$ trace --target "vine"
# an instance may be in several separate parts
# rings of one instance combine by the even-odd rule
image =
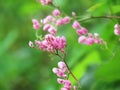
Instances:
[[[66,57],[66,51],[64,50],[66,47],[66,40],[65,36],[57,36],[57,27],[61,26],[65,24],[67,24],[71,22],[73,23],[72,26],[73,30],[74,28],[79,37],[78,39],[78,43],[81,44],[91,45],[96,44],[100,44],[107,45],[105,44],[106,42],[101,38],[100,38],[98,33],[93,33],[95,34],[90,33],[85,27],[81,26],[79,22],[83,22],[88,20],[101,18],[110,19],[120,19],[120,16],[91,16],[84,18],[80,18],[78,15],[77,17],[75,12],[72,12],[72,17],[68,16],[67,15],[63,17],[61,14],[61,11],[59,9],[55,9],[52,13],[52,15],[49,15],[47,16],[39,22],[38,20],[34,19],[32,20],[33,26],[33,27],[36,31],[36,37],[35,44],[34,46],[33,42],[31,41],[29,42],[29,46],[33,48],[36,44],[36,46],[37,48],[44,51],[51,53],[59,57],[61,60],[62,61],[58,62],[58,68],[54,67],[52,71],[58,76],[58,78],[57,80],[59,84],[63,84],[63,88],[62,86],[61,90],[73,90],[71,89],[77,90],[80,86],[79,80],[76,77],[72,72],[69,67],[65,59]],[[54,5],[55,8],[55,6],[52,2],[52,0],[39,0],[39,3],[40,1],[42,5]],[[115,24],[115,29],[114,31],[115,35],[120,35],[120,26],[119,24]],[[73,77],[77,84],[77,86],[73,85],[72,87],[72,83],[69,79],[69,75],[71,75]],[[39,29],[43,29],[44,32],[47,32],[47,34],[38,36],[38,30],[41,30]],[[62,56],[58,53],[62,53],[63,56]]]

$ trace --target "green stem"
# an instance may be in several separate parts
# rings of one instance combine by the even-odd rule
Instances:
[[[81,22],[86,21],[92,19],[97,19],[101,18],[108,19],[120,19],[120,16],[89,16],[89,17],[77,20]]]
[[[64,58],[62,57],[57,53],[56,54],[57,56],[62,59],[63,62],[65,63],[68,70],[68,73],[71,74],[71,75],[75,80],[78,84],[79,86],[79,81],[78,80],[72,72],[69,67],[67,63],[66,64],[65,56]]]

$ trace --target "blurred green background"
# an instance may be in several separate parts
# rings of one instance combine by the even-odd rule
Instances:
[[[52,67],[56,67],[57,63],[60,59],[54,56],[52,56],[46,53],[34,48],[34,49],[30,48],[28,45],[29,40],[34,41],[35,39],[35,32],[32,27],[31,21],[33,17],[39,20],[49,14],[55,8],[48,6],[43,7],[35,0],[23,0],[25,1],[19,0],[1,0],[0,3],[0,90],[59,90],[60,86],[58,85],[56,80],[57,76],[52,73]],[[108,46],[108,50],[103,46],[99,45],[95,45],[91,46],[81,45],[77,43],[78,36],[76,34],[75,30],[71,28],[71,24],[63,26],[59,28],[59,35],[65,35],[67,39],[67,43],[68,45],[66,49],[67,53],[67,62],[73,72],[80,81],[81,87],[79,90],[120,90],[120,46],[119,37],[114,35],[113,31],[114,29],[114,24],[120,22],[120,20],[112,19],[111,20],[105,19],[93,19],[85,22],[81,22],[81,25],[87,28],[92,33],[96,32],[100,34],[100,37],[104,38]],[[54,0],[54,4],[60,7],[61,10],[68,15],[71,16],[71,12],[74,11],[82,18],[92,15],[96,16],[105,15],[120,15],[120,0]],[[76,82],[70,77],[70,78],[74,84]]]

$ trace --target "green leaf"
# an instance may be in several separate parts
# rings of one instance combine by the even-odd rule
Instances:
[[[100,80],[107,82],[113,82],[119,80],[120,80],[120,59],[119,61],[120,57],[119,55],[120,51],[120,50],[119,50],[112,60],[110,62],[106,62],[106,63],[100,66],[100,68],[98,68],[97,72],[96,70],[96,78],[98,81],[102,81]]]
[[[92,64],[97,64],[101,62],[100,59],[99,53],[96,51],[94,51],[90,53],[85,57],[87,58],[83,59],[83,61],[78,63],[73,69],[72,71],[77,78],[79,79],[80,78],[85,74],[86,70],[87,67]],[[75,80],[71,77],[70,79],[74,82]]]
[[[18,36],[18,32],[15,30],[12,31],[11,30],[2,42],[0,42],[0,55],[1,55],[8,50],[13,43],[14,43]]]
[[[111,7],[113,13],[119,13],[120,11],[120,5],[116,5]]]
[[[61,7],[65,6],[68,0],[54,0],[54,2],[53,2],[55,6]]]
[[[91,13],[92,13],[98,9],[99,8],[103,6],[105,4],[103,3],[98,3],[90,7],[87,11]]]

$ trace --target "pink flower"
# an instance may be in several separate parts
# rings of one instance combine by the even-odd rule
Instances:
[[[63,71],[59,69],[59,72],[55,74],[59,77],[64,77],[64,72]]]
[[[69,86],[71,86],[71,81],[69,80],[64,80],[64,85]]]
[[[31,41],[29,41],[29,46],[32,48],[34,48],[33,42]]]
[[[98,33],[94,33],[94,36],[95,38],[99,38],[99,34]]]
[[[40,28],[40,25],[38,24],[34,24],[33,27],[36,31],[37,30]]]
[[[101,43],[101,39],[99,37],[98,39],[94,39],[94,43],[98,44]]]
[[[54,42],[52,43],[54,43],[54,47],[56,47],[56,49],[61,50],[66,47],[66,40],[64,36],[61,37],[57,36]]]
[[[64,80],[59,78],[57,78],[57,82],[60,84],[64,84]]]
[[[59,26],[63,25],[64,23],[63,19],[59,19],[56,21],[56,25]]]
[[[83,28],[81,28],[77,30],[76,31],[78,35],[84,35],[88,33],[87,29],[82,27]]]
[[[48,29],[52,26],[49,24],[45,24],[43,28],[43,30],[48,31]]]
[[[115,35],[120,35],[120,30],[119,29],[115,29],[114,32]]]
[[[32,19],[33,27],[36,31],[37,30],[40,28],[40,22],[39,24],[38,20],[34,19]]]
[[[64,87],[68,89],[71,89],[71,85],[72,85],[70,80],[64,80]]]
[[[53,73],[57,74],[59,71],[59,69],[58,68],[54,68],[52,69]]]
[[[61,88],[61,90],[69,90],[66,88]]]
[[[65,62],[62,61],[58,62],[58,68],[53,68],[53,70],[52,70],[58,77],[61,77],[61,78],[57,78],[57,81],[59,84],[63,84],[64,87],[63,88],[61,88],[61,90],[71,90],[72,84],[70,80],[66,80],[67,77],[67,75],[65,74],[66,73],[66,71],[63,71],[64,68],[67,68]],[[61,79],[62,78],[62,79]]]
[[[114,34],[116,35],[120,35],[120,25],[119,24],[115,24],[114,29]]]
[[[90,45],[94,44],[94,38],[90,37],[87,38],[85,43],[88,45]]]
[[[57,31],[56,28],[55,28],[51,26],[48,30],[49,33],[53,35],[55,35]]]
[[[70,18],[71,17],[67,16],[63,18],[63,23],[66,24],[70,22]]]
[[[66,67],[66,65],[63,61],[59,61],[61,62],[58,62],[58,66],[60,69],[64,69],[62,68]]]
[[[67,68],[65,63],[61,61],[62,62],[58,62],[58,67],[64,72],[66,72]]]
[[[83,35],[78,38],[78,42],[81,44],[84,44],[85,43],[87,38]]]
[[[77,86],[73,86],[73,89],[76,90],[79,88]]]
[[[46,5],[53,2],[51,1],[53,0],[39,0],[39,1],[42,5]]]
[[[120,25],[119,24],[115,24],[114,27],[116,29],[120,29]]]
[[[80,29],[80,23],[78,21],[74,21],[72,27],[75,29]]]
[[[59,16],[60,15],[60,11],[57,9],[56,8],[53,12],[54,17],[55,16]]]
[[[76,14],[75,12],[72,12],[72,15],[73,17],[77,15]]]
[[[55,39],[55,37],[54,36],[50,34],[46,34],[45,36],[45,40],[49,42],[50,43],[52,43]]]
[[[39,23],[38,20],[34,19],[32,19],[32,23],[34,24],[38,24]]]
[[[43,24],[46,24],[50,22],[55,22],[55,18],[51,15],[48,15],[47,17],[43,19]]]
[[[91,37],[92,39],[93,35],[92,33],[88,33],[88,37]]]

